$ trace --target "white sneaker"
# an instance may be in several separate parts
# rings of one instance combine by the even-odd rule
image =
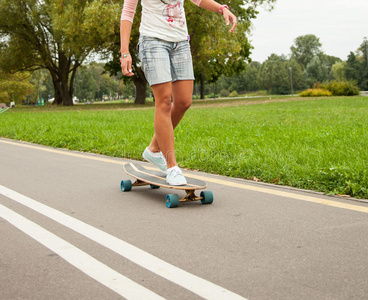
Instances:
[[[144,159],[153,164],[157,166],[161,170],[165,173],[167,169],[167,165],[166,160],[162,152],[155,153],[151,152],[148,148],[146,148],[142,155]]]
[[[176,186],[186,185],[188,183],[182,173],[181,169],[177,166],[175,166],[167,170],[167,173],[166,180],[169,185]]]

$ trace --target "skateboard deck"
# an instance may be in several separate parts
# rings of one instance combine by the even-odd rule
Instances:
[[[200,200],[202,204],[211,204],[213,201],[213,196],[212,192],[208,191],[201,191],[200,195],[199,197],[195,195],[195,191],[205,189],[207,186],[206,182],[201,180],[189,177],[186,177],[187,181],[187,185],[179,186],[173,186],[169,185],[166,181],[166,174],[160,171],[156,170],[150,170],[146,168],[139,164],[129,163],[124,166],[124,170],[126,174],[136,179],[133,183],[129,180],[121,180],[121,190],[124,192],[130,191],[132,187],[150,185],[151,189],[156,189],[161,187],[178,190],[182,190],[186,192],[186,194],[183,198],[179,198],[178,194],[170,194],[166,195],[166,206],[170,208],[178,206],[180,202],[196,201]]]

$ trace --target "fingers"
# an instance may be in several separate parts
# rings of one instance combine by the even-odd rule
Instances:
[[[224,12],[223,14],[225,19],[226,25],[232,24],[232,28],[229,31],[230,33],[234,31],[237,25],[237,20],[236,16],[232,14],[229,10],[224,10]]]
[[[122,72],[124,76],[132,76],[135,74],[132,71],[132,60],[130,55],[129,53],[126,57],[122,57],[121,60],[121,66]]]
[[[233,32],[237,26],[237,20],[235,16],[234,15],[234,19],[231,20],[232,25],[233,25],[229,32]]]

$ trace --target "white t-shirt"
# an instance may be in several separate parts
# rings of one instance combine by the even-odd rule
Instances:
[[[142,17],[139,32],[140,30],[140,35],[144,36],[155,37],[166,41],[175,42],[186,40],[188,37],[188,33],[184,8],[184,0],[141,0],[142,8]],[[136,7],[138,0],[125,0],[121,18],[121,20],[127,20],[133,22]],[[191,0],[194,4],[199,5],[202,0]]]

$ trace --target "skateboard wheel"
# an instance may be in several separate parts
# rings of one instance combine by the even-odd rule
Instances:
[[[150,185],[151,189],[158,189],[161,187],[156,185],[151,184]]]
[[[202,200],[201,198],[201,203],[204,204],[212,204],[213,202],[213,193],[210,191],[203,191],[200,193],[200,197],[204,198]]]
[[[122,180],[121,183],[121,189],[123,192],[130,191],[131,191],[132,187],[132,182],[129,180]]]
[[[174,194],[168,194],[166,197],[166,205],[169,209],[170,208],[178,207],[180,202],[178,195]]]

